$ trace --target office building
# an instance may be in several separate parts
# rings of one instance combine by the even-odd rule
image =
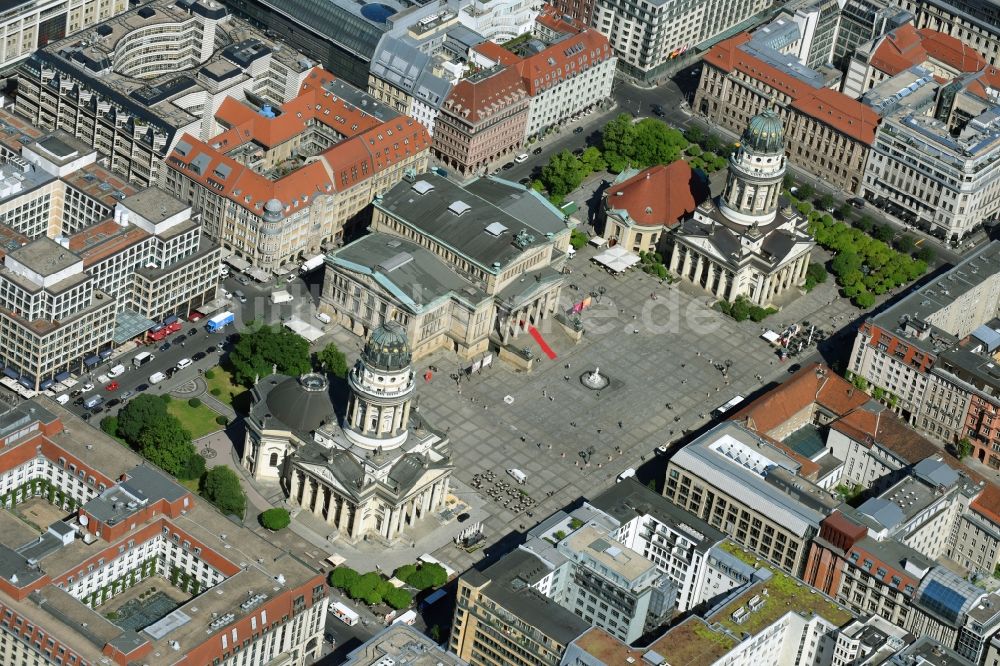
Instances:
[[[411,116],[427,129],[428,135],[433,136],[435,122],[441,106],[447,97],[453,84],[450,78],[438,75],[435,57],[421,50],[417,44],[386,34],[382,39],[372,59],[367,88],[369,95],[404,115]]]
[[[433,641],[412,627],[398,621],[378,632],[374,636],[347,655],[347,661],[341,666],[393,666],[397,663],[401,666],[468,666],[467,662],[441,648]]]
[[[830,494],[797,474],[804,464],[800,457],[785,450],[782,446],[734,421],[729,421],[716,426],[681,449],[668,462],[664,496],[730,536],[735,542],[756,555],[795,575],[802,570],[812,538],[818,531],[820,522],[841,503]]]
[[[752,35],[744,32],[719,43],[706,53],[699,86],[695,95],[694,108],[723,129],[735,134],[741,134],[752,117],[774,107],[784,125],[784,145],[787,158],[825,182],[849,192],[858,192],[879,118],[876,112],[861,102],[837,92],[841,77],[840,72],[828,67],[814,69],[804,66],[794,57],[782,51],[801,38],[796,29],[792,35],[783,33],[776,43],[769,34],[759,30]]]
[[[565,262],[572,222],[534,190],[497,178],[480,178],[464,186],[434,174],[409,175],[373,203],[371,230],[382,238],[350,245],[331,255],[320,306],[360,336],[393,319],[405,327],[415,354],[422,355],[440,347],[451,348],[466,357],[487,353],[490,339],[503,346],[556,311],[564,278],[561,270]],[[401,239],[395,247],[385,236]],[[409,282],[410,278],[427,278],[428,282]]]
[[[901,9],[893,0],[847,0],[841,9],[833,55],[833,65],[846,72],[852,56],[858,47],[879,37],[913,20],[913,14]]]
[[[328,594],[323,576],[284,549],[229,520],[117,441],[86,425],[61,407],[34,399],[0,415],[0,436],[5,442],[0,481],[4,509],[0,513],[5,539],[0,551],[4,565],[0,581],[0,605],[4,614],[0,627],[0,658],[8,664],[118,664],[153,663],[242,665],[268,663],[304,666],[320,657]],[[37,528],[15,516],[15,506],[23,510],[35,505],[61,517]],[[139,604],[146,616],[136,616],[131,609]],[[150,601],[140,602],[136,597],[151,595]]]
[[[725,189],[717,200],[707,199],[695,209],[693,218],[681,222],[671,234],[672,250],[669,262],[671,272],[703,288],[717,298],[732,302],[742,298],[757,306],[768,307],[788,297],[790,292],[804,283],[811,253],[816,241],[808,234],[807,223],[787,202],[780,199],[786,167],[784,128],[777,112],[769,110],[751,118],[741,137],[739,148],[730,156]]]
[[[403,327],[390,320],[373,331],[347,379],[350,392],[343,421],[339,426],[325,375],[309,374],[297,378],[274,374],[264,378],[253,388],[242,464],[257,479],[279,480],[290,503],[312,513],[342,537],[351,541],[378,538],[387,543],[403,538],[418,521],[441,511],[448,493],[452,468],[448,438],[411,413],[415,384],[410,351]]]
[[[43,130],[62,129],[94,147],[108,160],[108,168],[142,187],[157,183],[162,163],[183,133],[207,140],[222,129],[213,119],[223,101],[250,98],[277,105],[294,97],[313,64],[301,54],[275,43],[243,21],[229,15],[227,9],[213,0],[176,3],[158,0],[109,19],[97,26],[89,38],[69,37],[48,44],[19,66],[15,111]]]
[[[206,141],[187,133],[177,142],[166,163],[165,188],[202,211],[206,232],[243,263],[266,276],[341,243],[346,226],[371,203],[372,199],[393,187],[406,171],[426,169],[430,139],[423,126],[316,67],[307,75],[297,96],[284,104],[258,106],[228,98],[215,113],[219,125],[228,129]]]
[[[541,7],[541,3],[536,0],[493,0],[485,3],[476,2],[464,4],[458,11],[458,18],[461,24],[491,41],[502,43],[530,32]]]
[[[662,80],[669,72],[671,60],[700,44],[713,39],[759,15],[763,16],[771,4],[764,0],[699,0],[689,3],[669,2],[665,0],[640,5],[632,0],[595,0],[591,25],[607,37],[615,53],[619,58],[619,68],[624,74],[645,84],[653,84]]]
[[[919,28],[930,28],[953,36],[982,53],[988,62],[993,65],[1000,63],[1000,11],[992,0],[898,0],[896,4],[915,15],[914,24]]]
[[[980,246],[968,254],[950,270],[916,289],[906,297],[861,324],[847,368],[852,373],[896,396],[894,407],[908,422],[922,424],[920,408],[927,394],[930,372],[942,354],[995,316],[1000,299],[1000,243],[995,241]]]
[[[4,268],[0,270],[0,330],[11,343],[0,348],[0,360],[7,375],[31,390],[42,390],[69,374],[96,365],[113,347],[137,336],[168,315],[185,313],[214,298],[218,281],[220,248],[203,238],[197,212],[154,187],[139,192],[97,164],[95,150],[61,130],[45,134],[7,114],[0,114],[0,124],[7,138],[0,140],[2,187],[0,191]]]

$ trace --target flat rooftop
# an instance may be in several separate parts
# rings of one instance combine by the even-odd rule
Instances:
[[[609,572],[631,584],[655,569],[655,565],[649,560],[615,540],[608,534],[589,525],[585,525],[572,533],[560,542],[559,549],[573,552],[591,559],[596,563],[602,572]]]
[[[123,206],[136,213],[155,224],[161,222],[192,207],[158,187],[149,187],[127,197],[121,201]]]
[[[796,460],[786,455],[764,438],[733,421],[727,421],[716,426],[683,448],[671,459],[671,463],[690,472],[724,491],[761,514],[768,516],[798,535],[805,535],[811,529],[817,528],[820,521],[838,504],[831,495],[796,474],[801,465]]]
[[[63,130],[55,130],[39,137],[30,148],[55,164],[62,166],[96,151],[93,147]]]
[[[6,254],[11,258],[16,260],[30,270],[43,276],[49,276],[71,267],[81,261],[80,257],[55,241],[45,236],[41,236],[25,245]]]
[[[342,666],[469,666],[466,662],[453,653],[445,651],[433,641],[412,627],[402,623],[396,623],[382,630],[362,645],[351,652]]]

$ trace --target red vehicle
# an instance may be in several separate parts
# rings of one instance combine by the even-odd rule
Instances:
[[[201,319],[205,316],[203,314],[197,311],[191,311],[188,316],[189,321],[193,322]]]
[[[118,382],[114,381],[105,386],[105,390],[111,392],[118,390],[119,386]]]
[[[152,341],[157,342],[162,340],[173,333],[181,330],[181,322],[173,322],[156,331],[149,334],[149,339]]]

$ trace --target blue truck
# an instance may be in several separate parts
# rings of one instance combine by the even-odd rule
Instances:
[[[234,313],[228,311],[214,316],[209,319],[205,327],[210,334],[218,331],[224,327],[233,324],[235,320],[235,316]]]

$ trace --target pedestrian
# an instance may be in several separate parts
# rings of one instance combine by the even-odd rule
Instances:
[[[619,420],[618,423],[618,427],[621,429],[623,426],[623,421]]]

